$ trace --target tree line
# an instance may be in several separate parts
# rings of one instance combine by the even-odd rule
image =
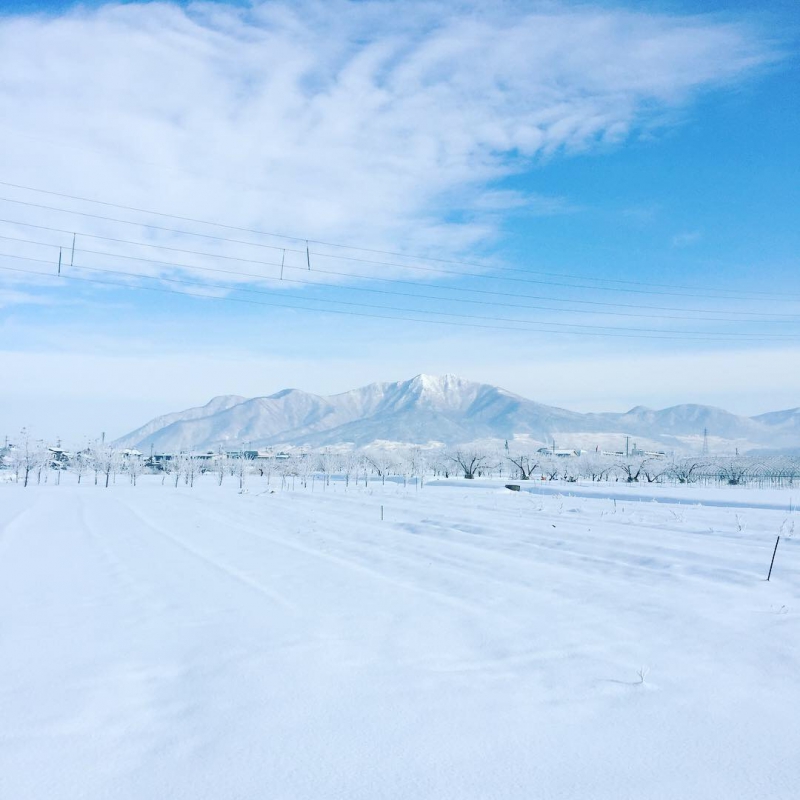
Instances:
[[[509,481],[620,482],[631,484],[696,484],[794,486],[800,479],[800,458],[793,456],[758,457],[754,456],[630,456],[590,453],[562,456],[538,450],[503,447],[422,448],[418,447],[386,448],[296,450],[265,457],[248,456],[254,451],[212,454],[175,453],[156,460],[100,442],[73,453],[32,440],[24,431],[16,444],[0,449],[0,467],[11,480],[24,486],[49,482],[60,483],[62,474],[71,473],[80,484],[88,481],[108,488],[122,478],[135,486],[141,474],[159,475],[163,484],[192,486],[199,475],[212,475],[219,485],[233,479],[242,491],[251,477],[264,478],[269,485],[278,480],[281,487],[328,485],[333,477],[347,486],[380,481],[414,481],[418,488],[431,478],[504,479]]]

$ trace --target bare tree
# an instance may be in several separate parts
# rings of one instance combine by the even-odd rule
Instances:
[[[654,459],[643,462],[642,469],[642,473],[648,483],[658,482],[663,477],[671,472],[670,466],[659,459]]]
[[[617,462],[616,467],[625,475],[625,479],[627,483],[639,482],[640,476],[642,476],[645,468],[649,460],[645,458],[637,458],[635,457]]]
[[[11,451],[12,457],[12,468],[14,469],[16,481],[19,482],[20,474],[22,475],[24,488],[28,486],[31,472],[35,469],[42,459],[42,447],[40,443],[32,441],[26,428],[23,428],[20,435],[20,444]]]
[[[718,475],[719,479],[731,485],[739,485],[743,484],[748,473],[757,467],[756,463],[749,459],[743,458],[735,458],[728,461],[720,467]]]
[[[287,458],[282,458],[276,461],[276,470],[281,477],[281,488],[282,490],[287,487],[290,477],[293,478],[297,475],[297,458],[293,455]]]
[[[363,457],[365,461],[377,474],[381,478],[384,485],[386,477],[395,467],[395,459],[393,455],[382,449],[378,449],[369,452],[365,452]]]
[[[681,484],[690,484],[696,482],[699,477],[700,471],[708,465],[704,462],[689,458],[685,458],[670,465],[669,470],[670,474]]]
[[[543,476],[547,478],[550,482],[558,479],[561,472],[561,465],[557,457],[551,456],[552,457],[543,458],[539,465]]]
[[[131,484],[135,487],[141,470],[141,459],[136,453],[129,451],[123,451],[120,455],[120,462],[121,470],[127,474]]]
[[[534,472],[539,466],[540,459],[526,454],[516,454],[508,453],[505,457],[518,471],[520,480],[529,480]]]
[[[615,465],[608,458],[598,454],[591,454],[581,458],[581,469],[583,474],[589,477],[593,482],[606,480],[614,469]]]
[[[583,475],[582,463],[577,458],[571,457],[561,457],[561,478],[566,482],[577,482],[579,478]]]
[[[338,454],[330,452],[326,449],[318,453],[317,458],[317,470],[322,473],[323,482],[323,486],[330,485],[330,476],[336,473],[341,464],[341,460]]]
[[[453,467],[453,461],[446,453],[441,450],[437,450],[433,458],[431,464],[434,476],[438,477],[440,475],[446,478],[449,478]]]
[[[85,452],[81,451],[76,453],[72,463],[73,470],[77,477],[77,482],[80,486],[83,473],[85,472],[87,465],[87,456]]]
[[[357,477],[360,460],[358,453],[351,450],[342,454],[339,466],[342,473],[345,479],[345,487],[349,488],[351,478],[355,476]]]
[[[411,478],[420,478],[424,483],[424,474],[426,466],[426,460],[420,448],[415,447],[405,452],[402,459],[400,467],[404,480],[404,486]]]
[[[463,471],[465,479],[474,479],[475,475],[488,463],[488,456],[482,453],[472,450],[457,450],[448,457],[450,461],[456,464],[461,471]]]
[[[94,450],[94,458],[96,465],[96,477],[98,471],[105,476],[105,488],[108,488],[112,474],[115,476],[120,464],[119,454],[113,447],[105,444]]]
[[[252,459],[245,456],[244,452],[240,453],[240,454],[237,466],[237,473],[239,481],[239,488],[240,492],[244,492],[246,481],[246,477],[250,470]]]

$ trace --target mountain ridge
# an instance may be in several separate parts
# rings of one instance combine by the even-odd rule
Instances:
[[[376,441],[423,445],[434,443],[450,445],[485,439],[511,440],[518,438],[549,444],[555,437],[594,446],[611,437],[637,436],[649,444],[679,449],[696,449],[706,428],[715,443],[745,449],[800,446],[800,409],[771,412],[753,417],[740,416],[714,406],[683,404],[655,410],[638,404],[626,412],[576,412],[530,400],[497,386],[471,381],[449,374],[438,376],[421,374],[405,381],[375,383],[330,396],[315,395],[300,389],[284,389],[270,395],[252,398],[235,395],[219,395],[204,405],[162,415],[117,440],[116,445],[167,451],[217,449],[227,447],[369,445]]]

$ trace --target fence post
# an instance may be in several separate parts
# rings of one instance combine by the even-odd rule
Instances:
[[[771,562],[767,579],[765,580],[769,581],[773,567],[778,545],[780,540],[780,534],[777,538],[775,546],[773,553]]]

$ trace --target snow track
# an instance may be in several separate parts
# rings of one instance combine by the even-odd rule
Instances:
[[[249,495],[211,482],[176,489],[144,477],[138,486],[0,486],[0,797],[49,799],[232,798],[454,798],[795,798],[800,774],[797,758],[800,655],[800,548],[789,527],[795,518],[772,496],[732,491],[699,505],[635,502],[635,492],[614,489],[617,499],[502,492],[495,486],[342,486],[270,493],[255,480]],[[764,582],[775,536],[784,530],[771,583]]]

